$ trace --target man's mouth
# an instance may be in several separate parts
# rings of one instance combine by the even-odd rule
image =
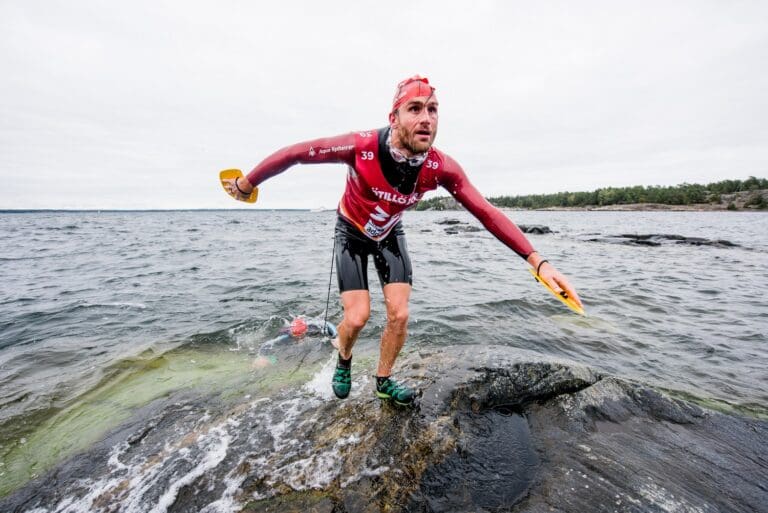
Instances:
[[[427,130],[418,130],[414,133],[418,136],[427,137],[428,139],[431,135],[431,132]]]

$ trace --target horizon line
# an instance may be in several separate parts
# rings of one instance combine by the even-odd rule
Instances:
[[[259,211],[263,212],[276,211],[311,211],[314,209],[306,208],[129,208],[125,209],[107,208],[60,208],[38,209],[4,209],[0,208],[0,214],[11,213],[70,212],[74,213],[79,212],[104,212],[108,213],[123,212],[182,212],[186,211],[190,212],[201,211]],[[335,210],[330,208],[328,211]]]

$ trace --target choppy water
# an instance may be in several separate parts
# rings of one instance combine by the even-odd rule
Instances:
[[[254,364],[260,344],[274,337],[286,319],[298,314],[323,317],[331,262],[333,212],[200,211],[196,212],[56,213],[0,214],[0,497],[70,455],[87,447],[158,399],[182,394],[239,403],[270,399],[289,386],[303,387],[319,401],[329,401],[330,347],[320,339],[279,352],[277,364],[266,369]],[[768,217],[760,213],[511,212],[518,223],[549,225],[556,234],[528,236],[537,249],[573,279],[589,313],[584,319],[571,314],[530,277],[523,262],[486,232],[447,234],[437,221],[451,217],[477,225],[468,213],[410,212],[404,220],[415,273],[407,351],[438,345],[509,345],[580,362],[613,374],[649,383],[710,405],[764,415],[768,409],[768,296]],[[656,233],[729,240],[738,247],[712,247],[670,243],[649,247],[590,240],[627,233]],[[356,348],[357,364],[373,366],[384,316],[381,292],[374,287],[372,317]],[[334,281],[329,319],[337,323],[342,316]],[[365,375],[354,393],[368,393]]]

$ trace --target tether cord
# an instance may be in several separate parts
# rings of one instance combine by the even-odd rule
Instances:
[[[334,240],[332,252],[331,265],[329,276],[328,292],[327,297],[323,327],[323,331],[330,336],[330,330],[328,330],[327,321],[329,304],[331,289],[332,278],[335,256],[336,238],[334,233]]]

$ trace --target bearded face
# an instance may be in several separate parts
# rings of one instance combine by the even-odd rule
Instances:
[[[409,100],[390,115],[390,123],[392,130],[392,144],[409,156],[426,152],[432,145],[437,134],[438,118],[438,104],[436,99],[434,95],[427,97],[417,97]]]

